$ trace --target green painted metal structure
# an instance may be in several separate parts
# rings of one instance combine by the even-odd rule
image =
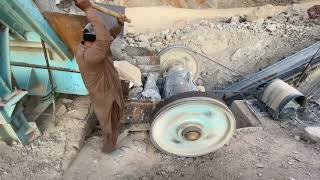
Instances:
[[[47,22],[36,5],[32,0],[1,0],[0,3],[0,139],[7,141],[18,141],[26,145],[31,140],[39,135],[37,128],[34,122],[29,122],[25,117],[21,103],[22,99],[26,96],[36,96],[45,99],[44,103],[37,105],[48,107],[53,99],[49,97],[52,91],[59,93],[82,95],[87,95],[87,90],[84,85],[77,63],[73,58],[73,55],[65,44]],[[47,50],[50,59],[49,63],[53,79],[54,89],[52,89],[49,79],[48,71],[41,44],[41,38],[47,43]]]

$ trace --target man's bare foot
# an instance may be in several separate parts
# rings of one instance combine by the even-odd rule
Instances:
[[[115,149],[115,143],[114,145],[111,141],[107,141],[103,143],[103,145],[102,152],[105,153],[110,153],[114,151]]]

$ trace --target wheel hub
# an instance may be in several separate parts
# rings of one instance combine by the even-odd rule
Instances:
[[[189,141],[194,141],[198,140],[201,136],[201,129],[197,127],[193,126],[189,127],[183,130],[182,133],[184,138]]]

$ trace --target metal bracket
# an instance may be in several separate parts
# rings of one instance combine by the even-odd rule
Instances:
[[[40,136],[40,132],[34,122],[28,122],[24,115],[22,111],[21,100],[27,93],[26,91],[14,91],[13,93],[9,94],[4,98],[2,98],[0,110],[0,140],[7,141],[5,142],[11,143],[12,141],[16,141],[21,143],[25,145],[37,137]]]

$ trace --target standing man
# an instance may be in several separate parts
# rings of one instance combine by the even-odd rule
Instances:
[[[77,6],[84,11],[90,24],[85,27],[83,36],[84,41],[80,44],[75,56],[83,79],[87,89],[88,89],[91,102],[96,115],[102,129],[103,143],[103,152],[108,153],[112,152],[114,149],[117,141],[120,122],[122,117],[123,103],[123,98],[121,84],[118,73],[113,64],[111,51],[110,47],[112,39],[111,34],[115,38],[119,33],[126,17],[124,15],[118,20],[119,26],[109,32],[109,30],[104,23],[101,17],[97,14],[97,10],[92,7],[89,0],[74,0]]]

